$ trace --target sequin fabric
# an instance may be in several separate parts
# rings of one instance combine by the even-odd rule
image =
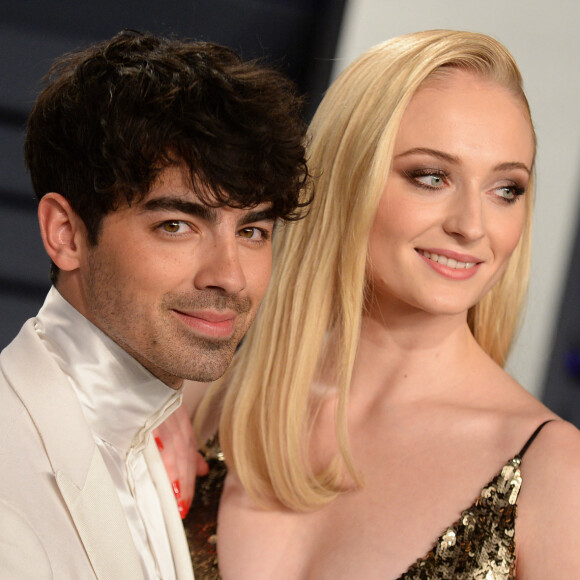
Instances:
[[[459,519],[445,530],[428,554],[414,563],[398,580],[509,580],[515,578],[515,523],[517,512],[517,498],[522,482],[520,471],[522,453],[508,462],[491,482],[484,487],[480,495],[471,507],[463,511]],[[196,580],[219,580],[216,539],[217,525],[217,512],[227,470],[219,445],[213,440],[206,457],[210,466],[209,475],[197,481],[194,503],[184,523],[192,556]]]
[[[208,442],[204,456],[210,467],[208,475],[197,479],[193,503],[187,516],[183,522],[190,550],[196,580],[220,580],[217,559],[217,548],[216,543],[218,507],[227,471],[223,454],[215,438]]]
[[[520,471],[521,459],[517,456],[503,467],[501,471],[482,491],[480,496],[471,507],[463,511],[457,522],[447,528],[439,538],[430,552],[410,567],[398,580],[507,580],[515,578],[515,523],[517,512],[517,498],[522,482]]]

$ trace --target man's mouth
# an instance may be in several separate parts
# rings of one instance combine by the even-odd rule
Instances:
[[[231,336],[235,329],[238,313],[229,310],[221,312],[217,311],[206,311],[208,310],[188,312],[173,309],[179,319],[198,334],[214,338],[227,338]]]

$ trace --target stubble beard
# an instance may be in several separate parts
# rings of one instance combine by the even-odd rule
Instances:
[[[183,378],[204,382],[214,381],[225,373],[235,353],[237,347],[252,321],[254,316],[251,300],[247,297],[242,297],[235,295],[225,295],[218,291],[212,290],[191,295],[191,293],[169,294],[164,297],[161,306],[163,314],[173,318],[172,310],[184,312],[208,309],[220,311],[226,309],[234,311],[238,316],[234,333],[228,338],[213,338],[196,335],[190,331],[175,317],[169,325],[174,327],[175,347],[175,366],[183,368]]]
[[[234,354],[243,334],[237,329],[233,336],[227,339],[212,339],[196,336],[182,329],[176,329],[177,331],[169,342],[159,349],[157,340],[153,341],[149,359],[156,359],[155,353],[159,353],[160,363],[170,373],[181,378],[203,382],[210,382],[216,380],[224,374],[232,360]],[[179,324],[176,319],[175,323]]]
[[[214,381],[225,373],[238,345],[254,317],[251,298],[234,295],[225,295],[219,290],[194,291],[185,293],[166,293],[158,304],[140,304],[138,295],[122,293],[110,270],[95,255],[87,285],[87,302],[92,315],[92,321],[107,335],[155,376],[173,388],[178,388],[184,379],[206,382]],[[196,335],[177,319],[172,310],[193,311],[205,309],[220,310],[229,309],[239,314],[233,336],[221,339]]]

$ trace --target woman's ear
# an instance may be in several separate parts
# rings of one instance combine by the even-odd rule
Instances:
[[[82,249],[85,245],[86,231],[84,224],[81,219],[72,208],[69,202],[60,194],[51,192],[44,195],[39,202],[38,216],[43,243],[46,251],[56,266],[63,271],[71,271],[76,269],[80,266]]]

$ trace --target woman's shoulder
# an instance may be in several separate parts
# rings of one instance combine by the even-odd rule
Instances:
[[[484,416],[488,418],[491,430],[496,431],[500,440],[513,449],[519,444],[523,445],[526,437],[531,436],[535,429],[546,420],[560,419],[535,396],[501,367],[485,355],[481,368],[465,390],[468,394],[464,395],[468,405],[472,404],[474,409],[482,411]]]
[[[580,543],[580,528],[577,521],[580,516],[580,431],[573,425],[556,417],[543,427],[529,447],[522,459],[521,470],[523,481],[520,494],[517,531],[518,559],[518,577],[526,580],[538,578],[577,578],[580,574],[580,554],[576,548]]]
[[[570,423],[555,416],[550,416],[549,423],[545,424],[529,446],[522,461],[522,471],[530,481],[530,487],[534,485],[534,481],[544,480],[544,484],[556,485],[572,481],[575,489],[580,496],[580,430]]]

